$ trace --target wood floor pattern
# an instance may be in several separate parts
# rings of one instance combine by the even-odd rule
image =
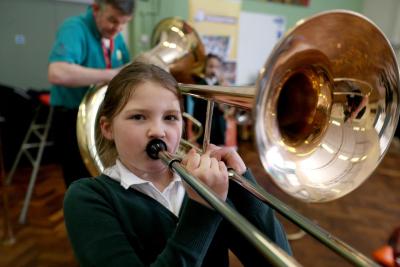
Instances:
[[[242,156],[251,168],[258,181],[266,190],[309,219],[338,238],[347,243],[369,257],[375,249],[386,243],[389,236],[395,227],[400,226],[400,145],[392,143],[387,154],[378,167],[368,179],[358,188],[349,194],[332,202],[313,204],[301,202],[285,194],[273,184],[262,167],[252,143],[245,143],[240,148]],[[299,240],[291,241],[294,257],[305,266],[322,266],[326,267],[351,266],[343,259],[310,236],[307,235]],[[288,233],[297,233],[299,228],[281,217],[284,226]]]
[[[26,224],[22,225],[18,224],[18,217],[21,209],[27,186],[27,179],[30,175],[30,168],[19,169],[13,181],[12,186],[9,190],[9,202],[13,232],[16,240],[15,244],[11,245],[0,245],[0,267],[15,267],[70,267],[79,266],[75,259],[67,237],[63,218],[62,203],[65,190],[64,183],[61,177],[61,170],[59,166],[55,164],[42,166],[39,172],[37,181],[28,214]],[[1,218],[0,233],[3,234],[2,228],[4,224],[3,215]]]
[[[379,166],[368,180],[360,187],[348,195],[332,202],[320,204],[309,204],[300,202],[285,194],[273,184],[261,166],[253,144],[249,142],[241,142],[239,148],[240,153],[259,181],[266,190],[286,203],[293,208],[336,236],[370,257],[372,251],[386,242],[389,235],[393,228],[400,225],[400,147],[391,146],[388,153]],[[30,207],[26,224],[21,226],[17,223],[30,173],[30,168],[19,168],[11,187],[8,191],[12,222],[16,243],[12,245],[0,245],[0,267],[60,267],[65,266],[74,267],[78,265],[74,258],[66,233],[63,221],[62,204],[63,196],[65,191],[60,169],[57,164],[50,164],[41,167]],[[322,266],[326,267],[351,266],[341,258],[308,235],[291,243],[294,255],[299,262],[305,266]],[[297,232],[298,228],[285,219],[281,218],[287,233]],[[2,236],[4,224],[2,211],[0,209],[0,237]]]

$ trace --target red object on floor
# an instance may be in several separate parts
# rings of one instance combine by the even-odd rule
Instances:
[[[391,246],[387,245],[384,246],[374,251],[372,255],[374,260],[378,262],[380,264],[386,267],[395,267],[393,253],[393,249]]]

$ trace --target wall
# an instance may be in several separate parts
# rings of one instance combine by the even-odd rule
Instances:
[[[1,38],[0,45],[0,83],[16,87],[41,89],[48,88],[47,75],[47,58],[53,42],[57,28],[66,17],[84,12],[88,4],[68,2],[56,0],[0,0],[0,34]],[[373,0],[310,0],[309,7],[304,7],[286,4],[270,3],[265,0],[242,0],[242,7],[243,11],[281,15],[286,18],[288,28],[294,25],[298,20],[324,10],[340,8],[353,10],[364,13],[380,26],[385,33],[396,43],[400,43],[400,22],[397,15],[400,10],[398,0],[383,0],[379,1]],[[130,50],[134,56],[141,51],[149,49],[149,43],[152,30],[158,21],[168,16],[177,16],[187,19],[188,15],[188,0],[138,0],[138,7],[129,31]],[[21,33],[25,38],[25,44],[20,37],[17,41],[24,43],[16,45],[15,36]]]
[[[400,0],[382,0],[378,1],[374,0],[364,0],[363,13],[378,25],[385,34],[391,43],[397,56],[398,60],[400,60]]]
[[[58,27],[67,17],[85,12],[87,5],[94,0],[0,0],[0,34],[1,38],[0,45],[0,84],[26,89],[31,88],[40,90],[49,88],[50,85],[47,80],[47,61],[55,36]],[[187,19],[188,13],[188,2],[184,0],[137,0],[137,8],[134,19],[124,35],[131,44],[130,49],[133,56],[141,51],[149,49],[149,44],[146,40],[150,38],[152,29],[160,19],[174,15]]]
[[[242,0],[242,10],[250,12],[261,13],[266,13],[274,15],[280,15],[286,17],[287,27],[288,29],[292,27],[298,20],[303,19],[316,13],[323,11],[334,9],[346,9],[361,12],[363,7],[363,0],[310,0],[309,6],[306,7],[302,6],[285,4],[275,3],[268,2],[264,0]]]
[[[377,24],[386,35],[391,37],[393,35],[395,26],[396,19],[398,12],[398,8],[400,1],[396,0],[382,0],[378,1],[374,0],[365,0],[363,7],[363,13]]]
[[[40,89],[48,88],[49,84],[47,81],[47,59],[58,27],[66,17],[84,12],[86,8],[87,4],[70,3],[53,0],[0,0],[0,34],[1,38],[0,45],[0,84],[27,89],[29,88]]]
[[[188,0],[142,0],[138,2],[138,7],[136,11],[134,20],[130,28],[130,39],[132,56],[134,56],[142,51],[146,51],[150,49],[150,40],[153,28],[157,25],[158,22],[164,18],[175,16],[187,20],[189,11],[188,10]]]

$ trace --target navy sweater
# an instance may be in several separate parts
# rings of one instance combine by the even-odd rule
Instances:
[[[232,250],[245,266],[265,266],[269,264],[244,237],[216,212],[186,197],[183,204],[178,218],[171,212],[154,199],[132,188],[124,189],[119,183],[104,175],[93,178],[88,178],[77,180],[69,187],[64,200],[64,214],[68,234],[76,256],[81,266],[164,266],[169,267],[192,266],[229,266],[228,255],[228,249]],[[284,232],[281,225],[269,207],[232,182],[230,185],[227,202],[235,208],[270,239],[290,253],[290,249]],[[249,171],[244,176],[254,181]]]

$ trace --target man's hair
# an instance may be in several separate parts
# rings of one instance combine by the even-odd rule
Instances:
[[[221,63],[223,63],[223,59],[219,56],[217,54],[209,53],[208,55],[207,53],[206,61],[207,61],[213,58],[216,59]]]
[[[101,6],[105,4],[111,5],[114,8],[120,11],[125,15],[132,15],[134,11],[136,4],[136,0],[95,0],[96,3]]]

